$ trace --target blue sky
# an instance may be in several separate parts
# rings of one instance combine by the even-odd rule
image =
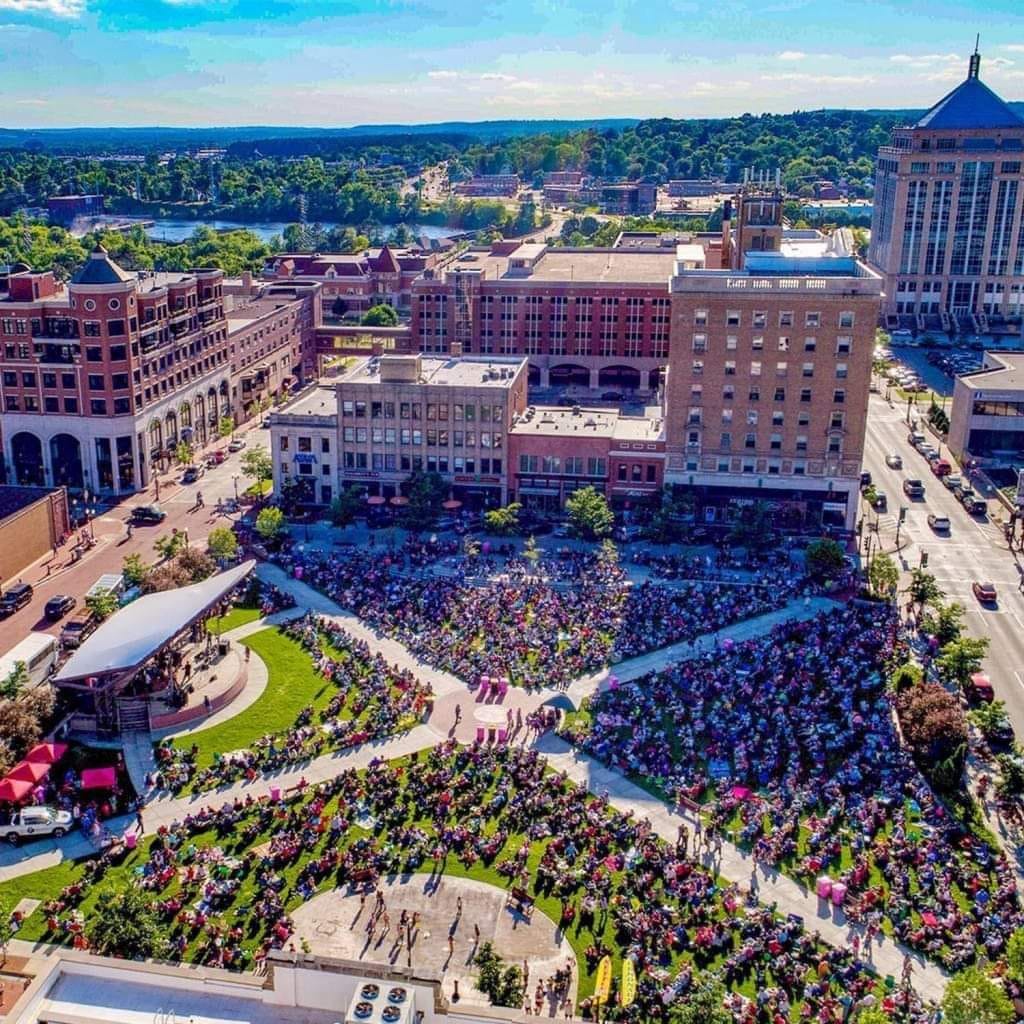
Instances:
[[[588,0],[80,0],[0,0],[0,123],[7,126],[276,124],[322,125],[467,119],[616,116],[713,116],[834,106],[863,107],[928,106],[963,76],[976,31],[982,33],[983,79],[1007,99],[1024,99],[1024,4],[1019,0],[884,2],[880,0]]]

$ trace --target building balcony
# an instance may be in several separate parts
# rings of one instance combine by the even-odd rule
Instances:
[[[44,364],[65,365],[74,365],[80,353],[80,347],[77,342],[73,344],[41,344],[36,341],[33,351],[37,361]]]

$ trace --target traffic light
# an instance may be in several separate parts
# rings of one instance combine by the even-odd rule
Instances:
[[[928,564],[928,553],[925,551],[921,551],[920,556],[920,568],[926,568]]]
[[[906,521],[907,510],[907,506],[900,506],[899,513],[899,517],[898,521],[902,524]]]

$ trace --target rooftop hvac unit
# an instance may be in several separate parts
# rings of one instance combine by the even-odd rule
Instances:
[[[415,994],[413,989],[400,985],[389,985],[385,982],[380,983],[368,980],[362,982],[358,982],[345,1017],[345,1024],[408,1024],[413,1019]]]

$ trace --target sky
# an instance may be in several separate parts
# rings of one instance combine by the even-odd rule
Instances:
[[[964,77],[976,33],[981,33],[982,78],[1005,99],[1024,99],[1024,2],[1015,0],[885,2],[881,0],[418,0],[0,0],[0,125],[10,127],[169,125],[345,125],[492,119],[721,116],[827,107],[928,107]]]

